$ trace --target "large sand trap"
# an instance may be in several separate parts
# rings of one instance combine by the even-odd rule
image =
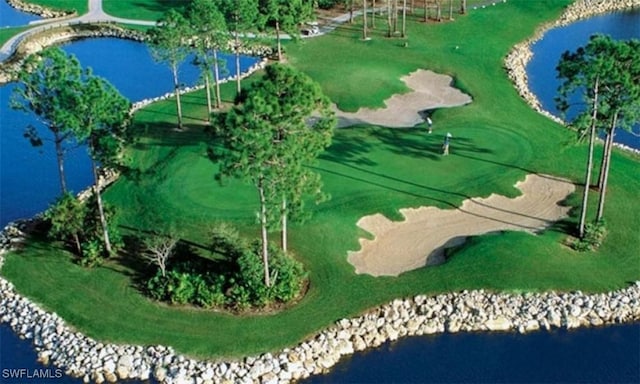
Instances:
[[[334,106],[339,128],[357,124],[369,124],[390,127],[412,127],[425,121],[419,112],[437,108],[458,106],[467,104],[472,101],[470,96],[451,86],[452,77],[425,70],[418,70],[401,78],[412,91],[407,93],[393,96],[385,101],[385,108],[377,109],[362,108],[354,113],[342,112]]]
[[[376,276],[396,276],[404,272],[430,265],[438,264],[444,262],[444,249],[462,243],[467,236],[473,236],[497,231],[510,230],[525,231],[533,233],[542,230],[558,220],[566,216],[570,208],[557,205],[574,191],[574,185],[568,181],[550,176],[529,174],[523,182],[518,182],[515,186],[522,191],[522,195],[512,199],[493,194],[487,198],[474,198],[465,200],[460,208],[452,209],[442,209],[431,207],[412,208],[399,210],[406,220],[399,222],[393,222],[380,214],[362,217],[356,225],[375,235],[374,240],[360,239],[361,251],[349,251],[348,260],[355,267],[357,273],[364,273]]]

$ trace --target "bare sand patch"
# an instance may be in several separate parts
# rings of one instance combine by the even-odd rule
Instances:
[[[357,221],[357,225],[375,236],[373,240],[360,238],[360,251],[349,251],[348,260],[355,268],[357,274],[365,273],[375,276],[396,276],[404,272],[430,265],[435,265],[444,262],[444,249],[463,243],[467,237],[503,230],[522,231],[533,233],[541,231],[560,219],[566,217],[570,208],[558,204],[576,189],[570,181],[551,176],[531,174],[522,182],[518,182],[515,186],[522,191],[522,195],[514,198],[493,194],[486,198],[473,198],[465,200],[459,209],[443,209],[432,207],[409,208],[399,210],[406,220],[395,223],[381,214],[366,216]]]
[[[430,71],[421,69],[401,78],[412,91],[407,93],[394,95],[385,101],[385,107],[380,109],[360,108],[356,113],[349,113],[341,111],[334,106],[339,128],[357,124],[369,124],[390,127],[412,127],[425,121],[419,112],[442,107],[449,107],[465,105],[472,101],[471,97],[451,85],[453,80],[450,76],[440,74]]]

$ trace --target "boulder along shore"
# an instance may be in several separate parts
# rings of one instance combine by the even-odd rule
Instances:
[[[119,345],[99,342],[75,330],[56,314],[46,312],[35,303],[19,294],[10,282],[0,277],[0,321],[9,325],[21,338],[32,340],[40,362],[53,365],[64,370],[67,375],[83,378],[85,382],[101,383],[127,379],[145,380],[153,377],[162,383],[286,383],[326,372],[344,356],[408,336],[443,333],[487,331],[508,331],[525,333],[541,329],[572,328],[640,321],[640,280],[626,288],[607,293],[587,294],[578,291],[567,293],[553,292],[513,294],[474,290],[429,296],[421,294],[411,298],[398,299],[353,318],[340,320],[329,327],[295,346],[275,353],[267,353],[242,359],[209,361],[193,359],[178,353],[168,346]],[[0,265],[7,250],[23,241],[31,221],[9,224],[0,235],[1,252]]]
[[[24,2],[20,0],[5,0],[9,5],[17,10],[28,13],[34,14],[48,19],[51,18],[56,18],[75,15],[77,13],[72,10],[59,11],[36,4]]]
[[[640,8],[640,0],[577,0],[568,7],[558,20],[541,25],[535,32],[532,37],[515,45],[505,59],[504,64],[508,74],[520,96],[536,111],[561,124],[565,124],[563,120],[547,111],[543,109],[541,103],[528,87],[528,77],[526,71],[526,66],[534,55],[530,48],[536,41],[540,40],[545,33],[553,28],[565,26],[574,22],[594,16],[619,11],[623,11]],[[640,150],[623,145],[615,143],[617,147],[640,155]]]

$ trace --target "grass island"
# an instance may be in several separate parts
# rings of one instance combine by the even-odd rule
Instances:
[[[302,224],[289,224],[289,250],[308,272],[308,288],[301,299],[276,311],[240,313],[158,303],[141,294],[138,279],[146,265],[132,253],[113,257],[91,270],[78,265],[67,251],[43,237],[30,237],[23,247],[5,255],[1,275],[15,286],[16,291],[63,318],[71,327],[96,340],[117,344],[166,345],[189,357],[206,359],[239,358],[288,348],[342,319],[352,318],[395,299],[470,290],[512,293],[551,291],[597,293],[621,289],[640,279],[640,238],[638,230],[640,180],[638,155],[614,149],[606,210],[607,238],[596,251],[577,252],[566,244],[578,222],[586,144],[576,144],[574,132],[533,110],[515,89],[504,68],[504,59],[515,44],[531,37],[540,26],[559,18],[572,0],[513,0],[476,9],[442,22],[422,22],[421,9],[408,17],[406,38],[386,38],[382,18],[379,27],[370,30],[370,39],[362,40],[362,16],[357,16],[353,24],[343,23],[327,34],[284,44],[286,63],[311,77],[339,110],[352,114],[362,108],[383,109],[385,100],[412,91],[401,79],[421,69],[451,76],[453,85],[473,101],[458,106],[433,110],[434,133],[428,134],[424,123],[404,128],[362,123],[336,129],[330,146],[311,167],[321,175],[324,191],[332,197],[320,205],[308,204],[313,217]],[[206,156],[211,141],[202,118],[208,114],[204,90],[183,95],[185,129],[176,131],[175,100],[158,101],[136,112],[131,124],[138,140],[126,150],[137,177],[122,176],[104,192],[104,200],[118,209],[114,219],[124,234],[145,232],[162,223],[177,229],[180,239],[192,245],[202,257],[213,257],[209,248],[212,225],[221,221],[233,224],[245,238],[257,238],[255,189],[233,178],[221,185],[214,177],[220,168]],[[536,234],[505,230],[465,238],[446,251],[446,262],[385,277],[356,272],[347,255],[361,250],[360,238],[375,241],[374,235],[356,224],[364,217],[378,214],[393,222],[405,220],[401,210],[424,207],[455,211],[467,199],[482,199],[494,194],[512,200],[523,194],[515,185],[531,175],[549,175],[570,181],[574,185],[558,203],[566,208],[566,217],[548,223],[547,228]],[[117,17],[157,20],[171,3],[157,0],[105,2],[104,9]],[[236,95],[234,82],[222,85],[222,99],[230,103]],[[453,133],[450,156],[441,156],[442,140],[448,132]],[[86,1],[77,1],[76,10],[86,12]],[[49,7],[55,1],[31,0]],[[598,143],[595,157],[600,158],[603,148]],[[260,73],[242,81],[250,85]],[[469,0],[469,8],[484,2]],[[597,209],[595,197],[589,209]]]

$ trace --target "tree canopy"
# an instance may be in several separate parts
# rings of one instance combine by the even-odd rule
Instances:
[[[303,206],[303,195],[310,193],[320,197],[320,178],[307,167],[330,143],[335,122],[327,97],[322,94],[319,85],[302,73],[287,66],[276,64],[266,68],[264,77],[255,83],[239,97],[238,104],[220,118],[220,128],[223,144],[220,154],[222,175],[239,177],[252,183],[258,190],[260,209],[258,216],[261,224],[263,260],[265,267],[265,283],[269,286],[267,230],[279,227],[283,230],[283,248],[286,248],[286,219],[289,213],[300,213]]]
[[[600,175],[598,184],[600,196],[596,221],[602,220],[613,140],[616,128],[629,129],[637,122],[640,116],[640,40],[616,41],[607,36],[593,35],[586,46],[578,48],[575,52],[568,51],[563,54],[557,68],[559,78],[562,80],[557,101],[558,108],[564,113],[578,106],[578,111],[569,123],[579,130],[581,136],[589,135],[590,142],[586,169],[585,184],[579,228],[580,238],[584,235],[585,221],[593,160],[593,149],[595,137],[598,130],[606,132],[605,148],[600,166]],[[581,99],[580,103],[575,102],[576,98]]]
[[[46,140],[54,143],[58,168],[60,184],[62,193],[67,192],[64,170],[64,157],[68,149],[76,145],[73,132],[81,126],[81,117],[77,112],[76,107],[79,103],[79,91],[82,87],[83,78],[86,74],[75,57],[68,55],[58,48],[48,48],[36,54],[30,55],[25,61],[17,75],[18,85],[13,91],[11,107],[15,109],[33,113],[41,123],[47,127],[52,137],[47,138],[33,126],[26,127],[25,135],[31,142],[35,146],[43,145]]]

